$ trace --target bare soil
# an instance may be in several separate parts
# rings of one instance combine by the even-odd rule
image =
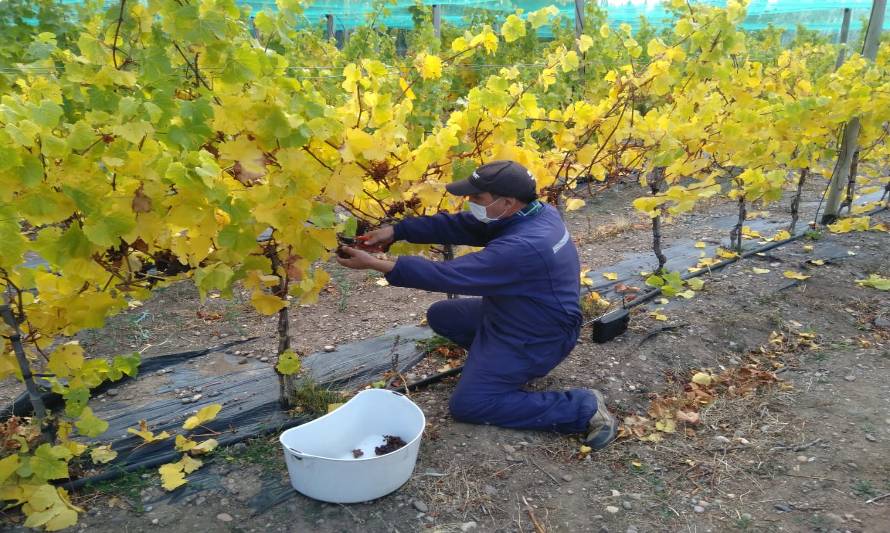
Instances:
[[[705,277],[705,288],[692,299],[663,306],[667,321],[656,321],[643,306],[634,311],[629,332],[602,346],[588,341],[589,331],[569,357],[547,377],[529,386],[540,390],[595,386],[604,392],[611,409],[625,416],[646,414],[653,393],[678,395],[694,370],[718,371],[755,363],[775,369],[783,383],[747,396],[724,395],[701,410],[701,423],[652,444],[627,437],[599,453],[581,454],[577,437],[461,424],[448,415],[448,401],[456,377],[411,394],[429,420],[414,477],[397,492],[376,501],[346,506],[320,503],[295,493],[284,502],[257,513],[253,502],[270,486],[287,486],[287,474],[275,436],[217,451],[205,467],[219,476],[220,484],[182,498],[165,498],[154,471],[74,494],[74,501],[87,509],[77,529],[96,532],[141,531],[469,531],[662,532],[685,531],[890,532],[890,497],[878,500],[890,490],[890,294],[854,284],[872,272],[890,277],[888,233],[870,232],[838,235],[825,233],[820,240],[799,241]],[[81,333],[82,344],[95,356],[138,350],[146,356],[218,344],[232,338],[260,337],[241,348],[245,357],[272,357],[275,343],[273,321],[255,315],[240,292],[232,302],[213,297],[202,303],[193,289],[184,284],[167,288],[141,307],[113,318],[104,329]],[[428,306],[443,295],[377,285],[375,276],[343,269],[326,264],[334,280],[315,306],[294,308],[293,323],[297,348],[307,353],[383,333],[395,325],[420,323]],[[637,189],[622,185],[588,202],[588,207],[567,217],[587,269],[613,265],[623,254],[649,251],[651,238],[645,221],[629,208]],[[714,203],[666,226],[664,238],[717,238],[704,230],[708,219],[734,212],[732,205]],[[814,335],[815,346],[770,345],[770,333]],[[441,357],[415,367],[408,381],[436,372],[449,358]],[[828,249],[844,251],[817,267],[806,260]],[[796,282],[782,276],[784,270],[805,271],[811,278]],[[5,401],[17,394],[17,387],[3,383],[0,398]],[[14,532],[21,517],[12,513],[0,516]],[[769,274],[753,274],[752,265],[771,269]],[[890,225],[886,211],[875,218]],[[782,219],[784,202],[773,215]]]

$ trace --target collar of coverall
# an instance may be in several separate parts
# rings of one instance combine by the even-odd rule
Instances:
[[[537,199],[530,202],[521,210],[517,212],[518,215],[523,216],[529,216],[535,214],[543,208],[543,204]]]

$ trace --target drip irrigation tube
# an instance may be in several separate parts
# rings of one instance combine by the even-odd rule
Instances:
[[[770,243],[741,253],[737,257],[726,259],[708,267],[700,270],[682,275],[681,279],[686,280],[709,274],[748,257],[774,249],[798,240],[806,236],[807,232],[805,231],[783,240]],[[421,380],[407,385],[408,390],[414,391],[440,381],[446,378],[462,373],[463,365],[447,371],[433,375]],[[661,288],[655,288],[642,294],[622,307],[631,308],[644,304],[661,294]],[[888,209],[888,205],[883,205],[859,216],[871,216]],[[582,327],[590,325],[595,319],[583,323]]]

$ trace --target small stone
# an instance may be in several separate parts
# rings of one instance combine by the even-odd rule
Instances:
[[[151,520],[151,524],[154,525],[158,525],[159,523],[159,519],[155,518]]]
[[[333,352],[337,349],[336,348],[334,345],[326,345],[323,347],[323,351],[328,353]]]
[[[871,442],[877,442],[877,438],[873,435],[868,433],[865,434],[865,439]]]
[[[715,441],[723,444],[727,444],[732,443],[730,439],[724,436],[720,435],[713,437],[713,441],[714,439]]]
[[[247,358],[243,358],[239,360],[238,363],[239,364],[244,365],[242,364],[247,364],[249,360]]]
[[[494,486],[488,485],[484,485],[483,488],[483,492],[488,495],[491,496],[495,495],[499,492],[498,491]]]
[[[743,513],[742,512],[741,517],[744,521],[749,521],[753,520],[753,516],[749,513]]]
[[[844,377],[845,380],[849,382],[852,382],[856,380],[856,377],[853,375],[848,375]]]
[[[262,362],[269,362],[269,358],[265,356],[264,356],[260,358],[261,363]]]
[[[423,513],[427,513],[429,510],[429,508],[427,504],[420,500],[416,499],[412,501],[412,506],[418,511]]]
[[[608,506],[604,509],[609,513],[612,514],[614,514],[618,513],[620,509],[618,507],[614,506]]]
[[[874,323],[875,326],[883,328],[890,328],[890,317],[885,317],[882,316],[875,318]]]
[[[631,502],[627,501],[623,501],[622,503],[622,507],[626,510],[630,510],[632,509],[632,505]]]
[[[226,513],[220,513],[216,515],[217,520],[224,522],[229,522],[233,521],[233,517],[230,514]]]
[[[836,514],[832,513],[827,513],[823,516],[829,520],[835,523],[836,524],[840,524],[846,521],[844,518]]]
[[[808,461],[808,457],[804,455],[800,455],[796,457],[797,462],[802,463],[807,463]]]
[[[109,389],[104,393],[108,396],[112,396],[110,397],[116,396],[119,394],[118,390],[114,388],[110,388],[112,389]]]
[[[191,403],[191,398],[183,398],[181,401],[182,404],[187,404]]]
[[[705,512],[705,508],[703,506],[697,505],[693,508],[696,513],[701,513]]]
[[[611,496],[613,497],[617,497],[621,496],[621,492],[617,490],[613,489],[611,491]]]
[[[145,506],[144,511],[146,513],[148,513],[152,511],[153,510],[153,506],[149,505],[150,506]]]
[[[570,482],[573,480],[573,476],[572,476],[569,474],[565,474],[561,476],[564,481],[566,482]]]
[[[791,512],[792,510],[788,505],[784,504],[775,504],[774,507],[778,512],[782,512],[784,513]]]
[[[202,394],[196,394],[190,398],[192,402],[196,402],[198,401],[202,398]]]
[[[478,524],[474,521],[464,522],[460,527],[461,531],[464,532],[470,531],[477,528]]]
[[[513,455],[509,455],[509,453],[506,457],[506,460],[512,462],[517,462],[515,463],[523,462],[523,458]]]
[[[504,447],[503,448],[506,453],[511,454],[515,453],[516,450],[515,449],[513,446],[506,444],[502,446]]]
[[[624,533],[638,533],[638,530],[636,526],[634,525],[630,525],[626,530],[626,532]]]

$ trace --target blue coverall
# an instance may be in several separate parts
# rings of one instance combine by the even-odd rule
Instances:
[[[544,376],[564,359],[576,344],[581,324],[579,301],[580,285],[580,267],[577,251],[561,218],[553,207],[535,201],[508,218],[485,224],[466,212],[405,219],[394,227],[394,238],[414,243],[468,245],[485,248],[449,261],[435,262],[417,256],[400,256],[386,278],[391,285],[481,297],[446,300],[435,303],[428,311],[428,324],[437,333],[469,349],[462,376],[450,401],[451,416],[460,421],[505,427],[579,433],[587,430],[589,420],[597,409],[595,396],[589,390],[575,389],[566,391],[528,392],[520,389],[531,380]]]

